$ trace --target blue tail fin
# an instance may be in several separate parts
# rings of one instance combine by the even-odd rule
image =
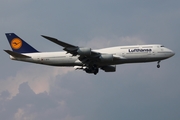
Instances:
[[[15,34],[13,33],[7,33],[5,34],[13,51],[19,53],[30,53],[39,52],[27,43],[24,41],[19,37]]]

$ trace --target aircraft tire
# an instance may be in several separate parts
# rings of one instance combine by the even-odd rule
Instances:
[[[160,65],[157,65],[157,68],[160,68]]]

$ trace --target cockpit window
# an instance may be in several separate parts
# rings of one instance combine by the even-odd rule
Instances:
[[[166,47],[162,45],[161,47]]]

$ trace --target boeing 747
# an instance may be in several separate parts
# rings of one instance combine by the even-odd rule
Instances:
[[[57,44],[58,45],[62,46],[64,51],[56,52],[40,52],[31,46],[26,42],[15,34],[13,33],[5,33],[6,36],[13,51],[9,50],[3,50],[9,54],[11,59],[14,60],[34,63],[53,66],[68,66],[73,67],[76,69],[84,70],[87,73],[92,73],[96,75],[99,71],[99,69],[103,70],[106,72],[115,72],[116,70],[116,65],[120,64],[131,63],[157,62],[157,68],[160,68],[160,61],[172,57],[175,53],[171,50],[167,48],[162,45],[158,44],[143,45],[123,46],[112,47],[106,48],[93,50],[93,49],[86,47],[81,47],[64,42],[54,38],[42,35],[42,37],[46,38],[48,40]]]

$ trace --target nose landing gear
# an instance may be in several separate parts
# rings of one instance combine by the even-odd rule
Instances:
[[[158,61],[157,65],[158,63],[157,68],[160,68],[160,61]]]

